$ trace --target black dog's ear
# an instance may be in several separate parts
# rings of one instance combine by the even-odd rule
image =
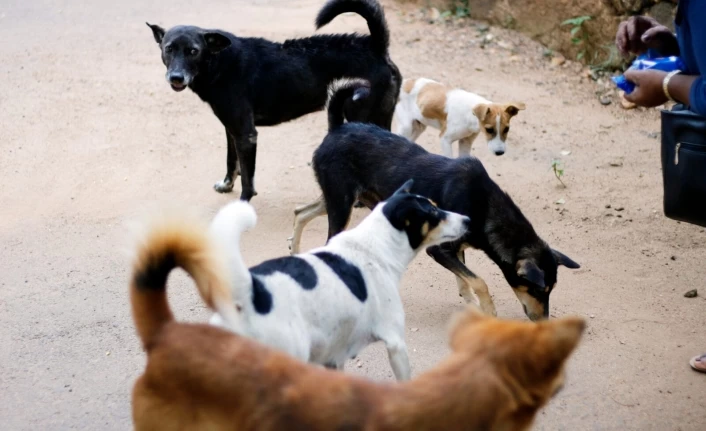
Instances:
[[[552,253],[556,259],[557,263],[571,269],[579,269],[580,265],[567,256],[560,252],[556,250],[552,249]]]
[[[155,41],[160,45],[162,41],[165,34],[165,30],[161,27],[157,25],[153,25],[146,22],[146,25],[152,30]]]
[[[532,261],[528,259],[522,259],[517,262],[517,275],[522,278],[529,281],[533,284],[541,288],[545,288],[544,272]]]
[[[230,46],[231,42],[229,38],[219,33],[213,32],[209,32],[204,34],[204,38],[207,46],[209,50],[213,53],[217,53]]]
[[[411,193],[409,192],[411,191],[414,181],[413,179],[410,179],[404,183],[398,190],[393,193],[393,196],[401,194]]]

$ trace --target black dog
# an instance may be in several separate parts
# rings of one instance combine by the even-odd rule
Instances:
[[[352,122],[344,124],[344,107],[353,108],[356,100],[365,100],[370,91],[366,83],[353,81],[343,85],[334,93],[329,103],[329,133],[313,155],[313,167],[324,197],[318,201],[295,210],[295,227],[292,242],[292,252],[297,254],[304,225],[319,215],[328,214],[329,228],[328,239],[345,229],[350,217],[353,204],[358,200],[369,208],[386,199],[403,183],[410,178],[414,179],[413,193],[425,196],[436,202],[440,208],[471,217],[470,231],[462,239],[426,249],[428,253],[440,264],[456,274],[461,296],[468,302],[475,301],[475,294],[479,299],[481,308],[487,313],[496,314],[486,283],[465,266],[464,251],[469,246],[483,251],[499,266],[508,282],[523,305],[526,314],[532,321],[549,316],[549,296],[557,281],[558,264],[574,269],[580,266],[563,254],[550,248],[535,232],[532,226],[512,200],[488,175],[480,161],[472,157],[453,159],[429,153],[420,146],[375,125]]]
[[[255,168],[257,136],[256,126],[272,126],[324,108],[327,97],[327,87],[333,80],[343,77],[361,77],[369,81],[376,96],[358,113],[367,121],[389,130],[402,81],[400,72],[388,55],[389,33],[382,7],[374,0],[330,0],[321,10],[316,19],[316,27],[320,28],[342,13],[355,12],[367,20],[370,36],[352,34],[322,35],[276,43],[260,38],[240,38],[221,30],[206,30],[191,26],[178,26],[167,31],[156,25],[148,24],[161,48],[163,61],[167,68],[166,79],[175,91],[180,91],[188,86],[204,101],[209,104],[226,129],[227,145],[227,171],[224,179],[213,186],[217,192],[231,192],[238,174],[242,175],[242,200],[250,200],[256,193],[253,183]]]

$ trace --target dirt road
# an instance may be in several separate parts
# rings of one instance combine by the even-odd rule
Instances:
[[[180,202],[210,214],[239,194],[219,195],[210,188],[225,171],[225,141],[220,123],[192,92],[174,93],[164,81],[164,68],[145,20],[167,26],[186,23],[277,39],[310,35],[321,0],[214,0],[198,3],[181,0],[147,2],[99,0],[82,4],[57,0],[6,0],[0,7],[0,311],[0,421],[4,430],[126,429],[130,428],[130,388],[145,361],[135,335],[127,301],[128,260],[123,252],[127,223],[161,202]],[[473,149],[496,181],[513,196],[543,238],[582,264],[580,271],[560,270],[560,282],[552,297],[552,316],[585,315],[590,324],[585,340],[570,364],[567,387],[539,416],[537,430],[706,430],[706,377],[688,369],[687,359],[706,350],[706,303],[703,296],[687,300],[683,292],[696,288],[705,296],[704,230],[662,218],[657,111],[627,111],[596,103],[595,84],[584,82],[568,68],[553,69],[541,57],[541,47],[506,31],[491,29],[494,39],[484,50],[479,47],[480,33],[472,26],[455,30],[410,19],[397,5],[386,2],[393,40],[392,55],[405,76],[426,76],[471,89],[495,99],[524,101],[528,107],[513,122],[508,151],[502,158],[491,155],[481,137]],[[294,207],[319,195],[307,162],[325,133],[325,115],[318,113],[278,127],[260,129],[257,175],[259,225],[243,239],[246,260],[251,264],[286,253]],[[415,375],[432,366],[447,352],[445,328],[450,315],[462,306],[453,277],[423,254],[411,265],[401,289],[408,320],[407,338]],[[524,319],[523,310],[497,269],[479,252],[468,255],[468,264],[488,281],[501,317]],[[171,301],[180,319],[202,321],[209,317],[184,274],[172,276]],[[392,374],[381,346],[373,346],[346,370],[386,381]],[[323,244],[326,224],[321,218],[305,233],[304,248]],[[366,30],[361,18],[343,16],[326,31]],[[564,159],[566,189],[562,188],[549,169],[552,158]],[[419,141],[431,151],[440,152],[437,135],[429,130]]]

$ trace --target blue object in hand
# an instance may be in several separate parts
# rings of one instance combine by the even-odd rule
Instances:
[[[649,52],[638,57],[627,70],[644,70],[648,69],[659,70],[669,72],[676,70],[684,70],[684,65],[681,59],[675,56],[665,57],[657,57],[654,52],[648,51]],[[634,84],[626,79],[624,75],[620,75],[612,78],[617,87],[624,91],[626,94],[630,94],[635,88]]]

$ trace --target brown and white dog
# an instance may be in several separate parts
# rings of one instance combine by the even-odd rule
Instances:
[[[457,317],[450,333],[451,354],[435,368],[406,383],[378,383],[309,365],[252,340],[210,325],[179,323],[175,321],[166,297],[166,280],[172,269],[182,267],[192,276],[204,301],[218,313],[235,318],[236,313],[231,296],[227,266],[206,227],[174,219],[163,220],[147,232],[137,250],[130,286],[132,310],[138,334],[147,353],[147,368],[134,385],[132,397],[133,422],[137,431],[168,430],[366,430],[525,430],[530,427],[537,412],[561,388],[566,360],[579,342],[585,324],[581,318],[565,318],[537,323],[502,321],[470,309]]]
[[[511,120],[520,110],[525,110],[525,104],[520,102],[502,104],[494,103],[476,94],[459,89],[451,89],[438,82],[425,78],[404,80],[395,112],[397,125],[396,133],[414,142],[428,126],[440,130],[442,145],[442,154],[447,157],[452,157],[452,142],[459,141],[459,157],[470,155],[471,147],[478,134],[483,131],[487,139],[489,150],[499,156],[506,152],[506,142]]]

